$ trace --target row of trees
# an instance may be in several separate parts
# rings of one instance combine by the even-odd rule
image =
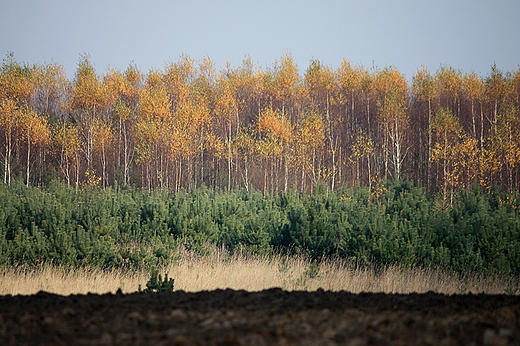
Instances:
[[[144,189],[112,187],[105,189],[87,187],[76,191],[63,183],[54,181],[46,188],[27,187],[16,181],[10,187],[0,183],[0,265],[39,265],[43,263],[76,266],[122,267],[131,268],[166,264],[176,260],[174,255],[179,245],[196,252],[204,253],[208,251],[207,245],[225,246],[230,252],[243,251],[254,254],[305,254],[314,260],[335,256],[355,262],[382,265],[393,263],[441,268],[449,271],[511,274],[520,275],[520,226],[518,215],[520,201],[515,194],[494,189],[484,194],[477,185],[456,193],[452,207],[440,208],[442,196],[432,197],[424,187],[415,187],[411,181],[386,180],[369,191],[368,186],[357,188],[339,188],[334,193],[321,182],[317,184],[312,194],[302,194],[292,189],[285,193],[265,195],[258,191],[234,190],[230,192],[203,188],[171,194],[165,189],[148,192]]]
[[[345,60],[335,69],[313,59],[302,75],[289,53],[263,70],[247,57],[239,67],[227,66],[218,72],[209,58],[196,61],[187,56],[166,64],[163,70],[151,70],[145,75],[133,64],[124,71],[109,69],[99,76],[88,56],[81,56],[74,79],[69,81],[62,66],[56,63],[41,65],[20,64],[10,52],[3,63],[0,75],[0,140],[5,185],[16,177],[28,184],[42,184],[58,176],[71,186],[129,184],[148,188],[193,189],[203,185],[230,190],[238,187],[272,193],[293,188],[305,192],[322,179],[332,191],[341,186],[365,185],[370,188],[380,179],[408,177],[441,194],[445,204],[452,203],[455,190],[476,183],[487,189],[496,183],[511,191],[519,189],[520,147],[520,71],[504,72],[493,66],[487,78],[442,65],[434,74],[422,66],[409,82],[395,67],[368,69]]]

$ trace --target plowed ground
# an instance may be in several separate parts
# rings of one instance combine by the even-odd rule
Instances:
[[[468,295],[448,296],[434,293],[403,295],[375,294],[353,294],[345,292],[288,292],[276,289],[257,292],[222,290],[195,293],[177,292],[62,296],[41,292],[32,296],[0,296],[0,345],[260,345],[494,345],[520,345],[520,296],[493,295]]]

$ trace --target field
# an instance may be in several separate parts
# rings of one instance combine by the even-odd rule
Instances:
[[[4,345],[263,345],[516,345],[520,342],[520,297],[501,295],[443,295],[431,293],[405,295],[319,291],[297,291],[289,292],[277,289],[256,292],[219,290],[190,293],[183,291],[152,293],[60,296],[42,292],[28,296],[0,296],[0,339]]]

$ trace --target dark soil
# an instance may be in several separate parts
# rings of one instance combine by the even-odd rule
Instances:
[[[494,295],[459,295],[449,296],[432,293],[403,295],[381,294],[353,294],[345,292],[285,292],[277,288],[259,292],[224,290],[194,293],[182,292],[60,296],[42,292],[32,296],[0,296],[0,345],[240,345],[492,345],[520,345],[520,296]]]

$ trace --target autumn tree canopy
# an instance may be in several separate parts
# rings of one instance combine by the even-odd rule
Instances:
[[[81,55],[74,77],[68,79],[62,66],[56,63],[40,65],[17,62],[13,53],[8,53],[0,69],[0,141],[3,183],[8,185],[15,178],[27,184],[40,185],[58,178],[75,187],[96,183],[102,187],[131,184],[146,188],[192,189],[202,185],[222,189],[245,188],[271,193],[292,189],[308,191],[320,180],[333,190],[341,186],[372,185],[383,179],[411,179],[442,195],[446,203],[450,202],[455,191],[477,183],[486,190],[497,184],[510,191],[520,190],[520,71],[502,71],[493,64],[487,77],[442,65],[434,72],[423,66],[408,80],[394,67],[368,69],[345,60],[336,68],[313,59],[306,69],[300,69],[288,52],[266,69],[256,66],[249,56],[237,67],[229,65],[218,71],[210,58],[195,60],[185,54],[176,61],[166,63],[163,70],[152,70],[144,73],[131,63],[124,71],[111,68],[99,73],[88,55]]]

